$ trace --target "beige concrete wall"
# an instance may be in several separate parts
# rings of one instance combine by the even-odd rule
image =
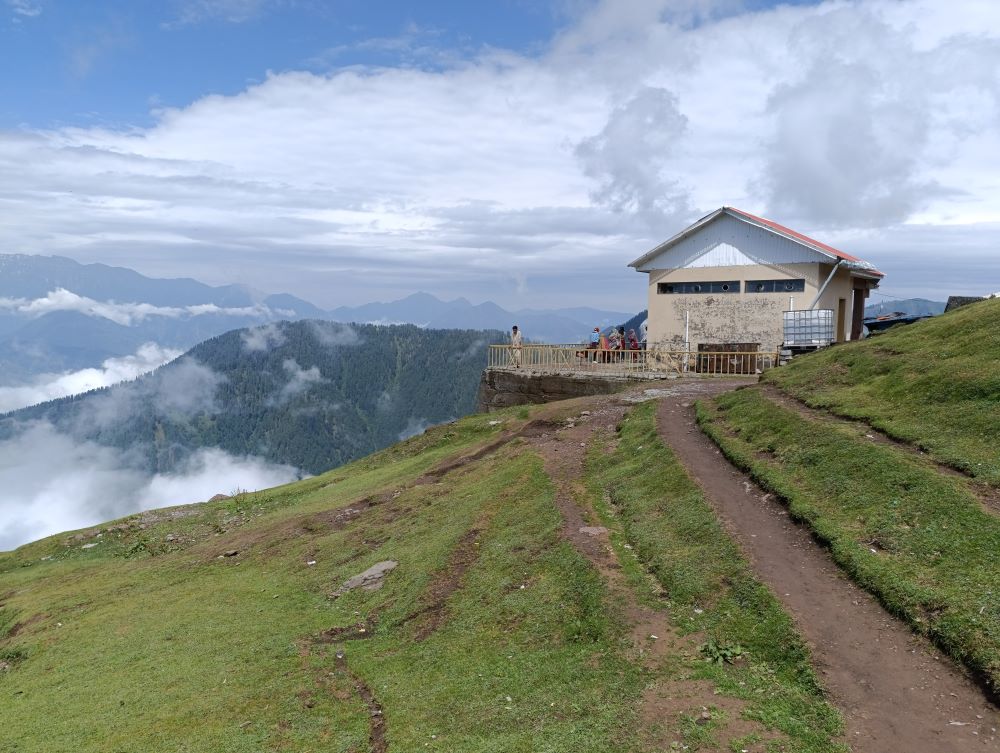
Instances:
[[[689,312],[689,340],[693,349],[701,343],[756,342],[765,350],[777,349],[783,340],[783,312],[789,309],[789,297],[793,298],[794,309],[806,309],[830,273],[832,264],[798,263],[778,266],[741,266],[664,270],[655,270],[649,273],[648,340],[650,347],[684,348],[685,311]],[[844,299],[844,334],[849,336],[851,320],[852,280],[848,270],[840,269],[827,287],[816,308],[833,309],[836,327],[839,299]],[[707,294],[657,294],[657,284],[664,282],[724,281],[739,280],[741,293]],[[746,293],[746,281],[755,279],[805,279],[805,290],[801,292]]]

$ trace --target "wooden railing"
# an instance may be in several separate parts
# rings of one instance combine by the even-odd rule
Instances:
[[[592,373],[596,375],[650,378],[666,374],[715,375],[754,375],[776,365],[778,361],[777,352],[701,352],[658,349],[634,350],[609,350],[593,349],[580,345],[523,345],[518,348],[507,345],[490,345],[488,357],[488,369],[521,370],[543,373]]]

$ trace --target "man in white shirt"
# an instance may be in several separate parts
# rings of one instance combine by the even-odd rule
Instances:
[[[516,368],[520,368],[522,360],[522,336],[516,324],[514,325],[511,332],[511,363]]]

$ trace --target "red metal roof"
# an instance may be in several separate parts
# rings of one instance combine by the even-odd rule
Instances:
[[[818,248],[846,261],[864,264],[869,264],[859,258],[848,254],[773,221],[727,205],[725,209],[752,221],[759,223],[780,233],[791,237],[808,245]],[[885,275],[872,266],[868,271],[872,274],[881,277]]]

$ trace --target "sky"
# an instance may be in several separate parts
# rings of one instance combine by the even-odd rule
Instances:
[[[290,292],[327,308],[402,297],[417,290],[516,307],[591,305],[630,312],[645,307],[646,279],[626,264],[721,204],[762,214],[872,262],[887,274],[880,292],[888,296],[933,298],[1000,291],[1000,5],[993,0],[869,0],[779,3],[756,0],[497,0],[491,2],[362,0],[0,0],[0,253],[53,254],[129,267],[151,276],[190,276],[212,284],[243,283],[268,292]]]

